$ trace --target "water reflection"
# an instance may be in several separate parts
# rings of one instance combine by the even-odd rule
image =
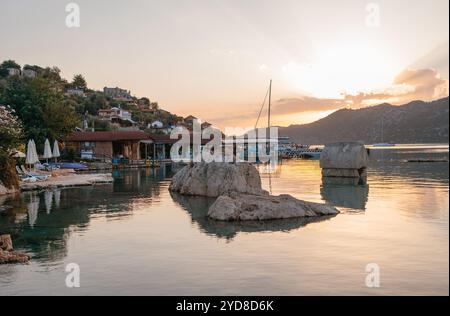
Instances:
[[[209,207],[214,203],[215,199],[203,197],[197,197],[185,196],[172,192],[171,195],[174,201],[180,205],[185,210],[189,213],[193,222],[197,224],[201,231],[209,235],[212,235],[219,238],[223,238],[231,241],[240,233],[269,232],[288,232],[305,226],[311,223],[325,221],[335,217],[333,216],[325,216],[314,218],[301,218],[280,220],[260,221],[225,222],[212,220],[207,217]]]
[[[29,253],[34,261],[43,262],[51,262],[61,260],[67,255],[67,240],[73,231],[80,231],[88,229],[91,219],[101,216],[110,219],[131,216],[133,212],[133,200],[145,197],[146,204],[158,203],[163,185],[165,191],[168,184],[164,179],[171,173],[165,168],[153,170],[114,171],[115,184],[100,185],[93,187],[86,187],[50,190],[38,192],[26,192],[13,197],[4,197],[0,202],[5,203],[0,210],[0,232],[11,234],[14,241],[15,248]]]
[[[348,179],[333,179],[332,181],[328,180],[324,181],[320,189],[320,193],[323,199],[328,203],[336,207],[341,207],[356,210],[365,210],[368,199],[369,193],[369,185],[360,185],[352,183],[346,183]]]

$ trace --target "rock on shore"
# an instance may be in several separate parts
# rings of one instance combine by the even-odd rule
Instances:
[[[10,236],[11,235],[0,235],[0,264],[26,263],[30,260],[29,256],[25,254],[14,251],[13,248],[12,240]]]
[[[263,195],[269,194],[262,189],[260,176],[258,170],[252,165],[248,163],[238,163],[234,164],[226,163],[216,163],[218,162],[206,163],[203,162],[186,166],[182,169],[173,177],[170,190],[184,195],[214,197],[217,197],[235,192],[244,194]]]
[[[18,192],[18,190],[13,188],[11,189],[6,188],[0,180],[0,195],[14,194]]]
[[[323,204],[308,202],[297,199],[289,195],[272,196],[268,195],[264,196],[250,195],[235,194],[228,196],[220,196],[210,208],[207,216],[215,220],[228,221],[257,221],[275,219],[283,219],[305,217],[313,217],[338,214],[339,212],[336,208]]]

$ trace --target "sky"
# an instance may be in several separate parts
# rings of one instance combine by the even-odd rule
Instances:
[[[83,73],[90,88],[102,90],[104,86],[126,88],[138,97],[148,97],[165,109],[182,116],[193,115],[222,128],[249,127],[254,126],[271,78],[273,82],[272,125],[302,124],[315,121],[343,107],[358,108],[386,102],[401,104],[417,99],[429,101],[448,95],[449,63],[449,0],[382,0],[374,1],[352,0],[155,0],[73,0],[80,7],[80,26],[68,28],[66,7],[71,1],[57,0],[0,0],[0,60],[12,59],[21,64],[60,67],[63,77],[70,80],[74,74]]]

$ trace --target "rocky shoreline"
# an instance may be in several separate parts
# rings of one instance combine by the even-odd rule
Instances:
[[[12,240],[10,235],[0,235],[0,264],[15,264],[19,263],[23,264],[28,263],[29,259],[31,258],[27,255],[23,253],[14,251],[13,246]]]

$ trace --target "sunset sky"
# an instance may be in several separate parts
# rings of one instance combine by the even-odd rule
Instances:
[[[384,102],[399,104],[415,99],[431,100],[448,95],[449,63],[449,0],[394,0],[372,1],[350,0],[341,1],[327,0],[139,0],[128,1],[84,0],[73,1],[81,8],[81,28],[67,28],[65,6],[71,1],[51,0],[30,1],[20,0],[0,0],[0,60],[13,59],[22,64],[35,64],[43,66],[59,66],[64,78],[71,79],[76,72],[83,74],[91,88],[101,89],[105,86],[117,86],[131,90],[138,97],[146,96],[160,103],[161,107],[179,115],[194,115],[221,127],[252,126],[255,122],[270,79],[273,79],[273,124],[285,125],[311,122],[343,107],[356,108]],[[379,8],[379,24],[373,18]]]

